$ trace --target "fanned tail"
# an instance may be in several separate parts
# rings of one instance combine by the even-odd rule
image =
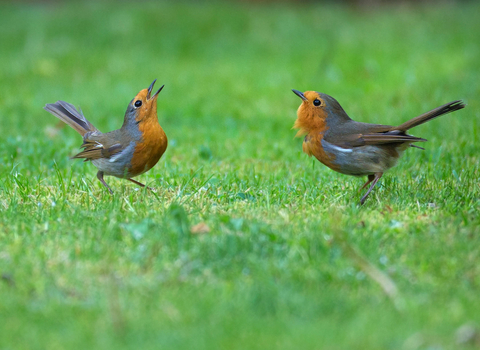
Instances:
[[[83,136],[88,132],[98,131],[83,115],[81,111],[79,112],[73,105],[63,101],[58,101],[53,104],[46,104],[44,109],[52,114],[70,126]]]
[[[446,104],[436,108],[419,116],[412,119],[404,123],[399,126],[392,129],[392,130],[396,130],[405,131],[429,121],[442,115],[458,110],[462,109],[466,106],[461,100],[457,100]]]

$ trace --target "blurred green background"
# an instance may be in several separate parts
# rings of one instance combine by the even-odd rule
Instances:
[[[268,1],[196,2],[192,1],[82,2],[0,2],[0,325],[0,349],[154,348],[197,349],[474,349],[480,346],[479,158],[480,4],[476,2],[278,2]],[[364,207],[358,207],[360,179],[338,175],[301,152],[301,141],[292,129],[300,101],[290,89],[321,91],[335,97],[354,120],[396,125],[451,100],[464,99],[468,107],[412,130],[412,134],[429,139],[424,151],[408,150],[397,167],[384,176]],[[157,166],[137,179],[157,189],[155,193],[139,190],[132,183],[107,177],[115,194],[112,198],[96,179],[94,166],[70,159],[81,143],[81,137],[41,108],[60,99],[80,107],[88,119],[103,132],[120,128],[128,102],[155,79],[165,86],[158,98],[158,118],[169,139],[169,148]]]

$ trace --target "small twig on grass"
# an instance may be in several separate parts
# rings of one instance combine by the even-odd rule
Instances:
[[[340,244],[345,254],[357,264],[360,269],[368,276],[380,285],[386,295],[392,299],[395,299],[398,295],[398,289],[396,285],[392,279],[364,257],[358,250],[345,241]]]
[[[365,257],[358,249],[348,242],[346,235],[346,233],[337,227],[332,230],[334,241],[340,246],[345,255],[351,259],[357,266],[363,272],[380,286],[384,292],[392,301],[395,307],[399,312],[402,309],[399,297],[399,291],[394,281],[385,273],[378,268]],[[333,215],[334,219],[336,216],[335,222],[341,222],[339,215]]]

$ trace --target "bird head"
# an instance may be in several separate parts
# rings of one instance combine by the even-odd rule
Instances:
[[[157,118],[157,98],[159,93],[163,89],[164,85],[163,84],[156,93],[152,95],[153,87],[156,81],[156,78],[150,86],[146,89],[141,90],[131,101],[128,106],[125,117],[125,123],[131,122],[135,122],[137,124],[148,120],[152,118]]]
[[[297,90],[293,89],[293,92],[303,100],[297,111],[297,119],[293,127],[299,129],[296,136],[300,136],[315,131],[321,132],[324,131],[332,124],[342,120],[350,120],[350,119],[337,101],[332,97],[328,95],[314,91],[307,91],[303,93]]]

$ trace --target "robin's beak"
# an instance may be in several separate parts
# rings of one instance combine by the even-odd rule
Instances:
[[[297,90],[293,89],[291,90],[304,101],[308,101],[308,100],[304,95],[303,93]]]
[[[148,89],[147,97],[147,101],[148,100],[155,98],[160,92],[163,89],[164,85],[162,85],[158,91],[152,96],[151,95],[152,90],[154,85],[156,81],[156,78],[151,84]]]

